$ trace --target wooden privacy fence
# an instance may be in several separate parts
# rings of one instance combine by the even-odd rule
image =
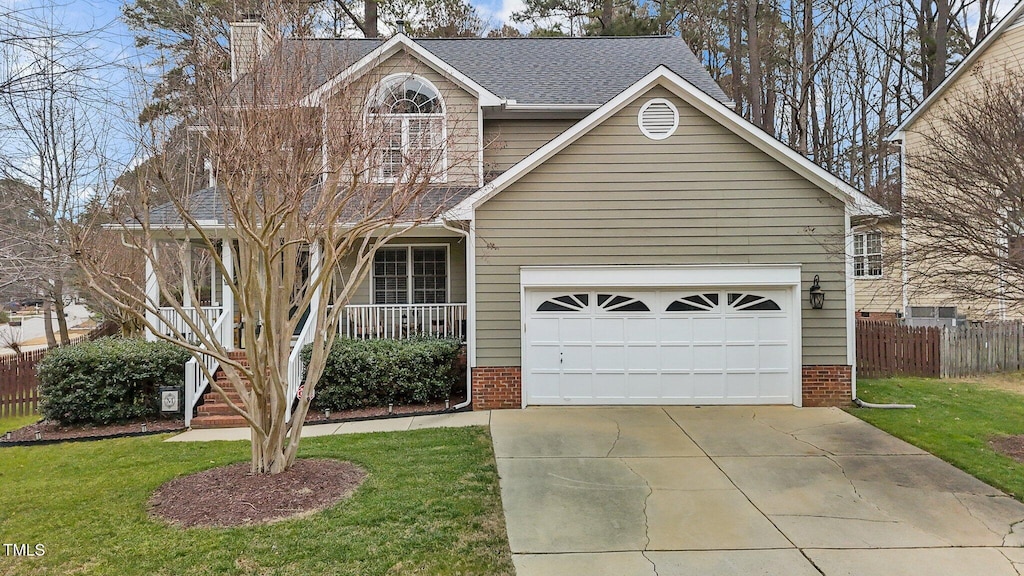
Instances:
[[[892,322],[858,321],[856,328],[857,374],[869,378],[896,376],[901,375],[952,378],[995,372],[1024,370],[1024,322],[996,322],[969,324],[956,327],[909,327]]]
[[[946,378],[962,377],[977,374],[1020,370],[1024,369],[1024,323],[1017,321],[1010,322],[995,322],[968,325],[944,330],[941,354],[941,377]]]
[[[890,322],[862,321],[856,324],[856,347],[858,376],[873,378],[907,375],[930,377],[940,376],[940,362],[942,329],[934,327],[909,327]]]
[[[41,349],[20,354],[0,357],[0,417],[29,415],[38,412],[39,394],[36,366],[49,349]],[[68,345],[112,335],[118,332],[117,324],[104,323],[86,334],[70,339]]]

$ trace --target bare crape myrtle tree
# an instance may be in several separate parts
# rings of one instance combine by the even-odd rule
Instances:
[[[90,287],[127,313],[135,314],[148,330],[192,352],[212,388],[251,426],[252,473],[277,474],[295,464],[301,430],[346,303],[368,274],[376,248],[418,225],[436,218],[449,206],[449,190],[440,184],[446,171],[467,162],[446,141],[459,133],[458,120],[448,113],[446,131],[428,119],[406,126],[384,113],[396,107],[440,108],[440,102],[427,101],[407,84],[409,77],[370,74],[347,79],[311,98],[324,79],[345,69],[318,50],[321,43],[287,40],[251,64],[251,71],[233,82],[222,73],[203,69],[197,75],[196,101],[187,117],[169,120],[163,131],[149,123],[148,160],[131,173],[129,190],[111,204],[124,242],[151,264],[147,282],[159,286],[159,298],[146,297],[146,287],[134,274],[119,274],[103,264],[103,256],[84,246],[75,254]],[[218,319],[190,311],[210,297],[210,277],[231,278],[221,302],[233,300],[235,311],[227,310],[226,322],[241,326],[238,341],[244,343],[245,361],[233,357]],[[304,389],[296,408],[289,392],[288,367],[294,336],[308,313],[314,327]],[[208,360],[213,358],[226,373],[227,385],[215,383]],[[403,130],[409,145],[395,149],[396,130]],[[242,403],[231,403],[223,388],[236,390]],[[269,29],[276,30],[274,14],[264,14]]]
[[[928,120],[921,136],[925,141],[924,151],[910,156],[905,167],[908,185],[903,207],[907,241],[906,252],[908,282],[923,292],[943,293],[967,301],[975,299],[1003,302],[1008,310],[1020,310],[1024,304],[1024,75],[1012,70],[984,70],[974,77],[974,87],[955,91],[947,97],[941,111]]]

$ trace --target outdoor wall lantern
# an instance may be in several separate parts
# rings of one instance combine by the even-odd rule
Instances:
[[[813,282],[809,290],[809,295],[811,307],[814,309],[822,309],[824,304],[825,296],[825,291],[820,287],[819,280],[819,275],[814,275]]]

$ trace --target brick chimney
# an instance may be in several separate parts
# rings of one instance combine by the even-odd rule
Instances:
[[[241,21],[230,23],[230,39],[231,75],[234,80],[252,71],[258,61],[266,55],[272,46],[274,41],[273,37],[259,14],[246,14]]]

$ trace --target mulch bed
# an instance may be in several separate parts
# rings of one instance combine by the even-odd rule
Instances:
[[[142,425],[145,421],[147,433],[159,433],[184,430],[184,419],[158,419],[156,420],[142,420],[110,425],[94,425],[90,424],[63,426],[55,422],[43,420],[18,429],[4,435],[0,435],[0,445],[7,443],[14,443],[37,442],[36,433],[40,432],[40,442],[45,443],[60,441],[116,437],[143,434]]]
[[[1013,459],[1018,462],[1024,463],[1024,435],[1014,435],[995,438],[989,440],[989,445],[998,452]]]
[[[54,422],[41,421],[10,432],[10,436],[0,434],[0,446],[20,445],[36,443],[52,443],[62,441],[91,440],[108,438],[180,431],[185,430],[184,419],[158,419],[145,421],[147,432],[142,431],[143,420],[105,426],[91,425],[62,426]],[[393,406],[390,413],[387,406],[362,408],[331,412],[329,417],[322,411],[311,410],[307,413],[306,424],[313,424],[343,422],[349,420],[361,420],[409,415],[438,413],[443,412],[465,400],[465,394],[451,397],[447,404],[443,401],[424,404],[400,405]],[[37,440],[35,436],[36,432],[41,432],[41,438]]]
[[[353,493],[367,476],[366,472],[352,463],[326,459],[299,459],[289,471],[274,475],[250,475],[250,464],[246,462],[220,467],[172,480],[160,487],[148,501],[151,515],[182,527],[208,526],[225,527],[266,523],[309,514],[330,507]]]

